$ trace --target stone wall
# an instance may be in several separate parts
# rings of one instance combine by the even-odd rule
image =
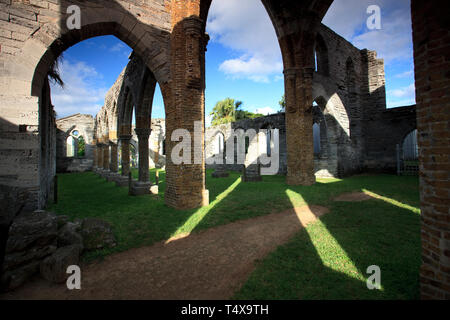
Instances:
[[[407,106],[389,109],[377,113],[373,113],[370,120],[366,121],[365,129],[366,133],[365,136],[366,152],[363,158],[365,171],[396,173],[397,153],[396,146],[402,147],[405,137],[416,128],[416,105],[411,106]]]
[[[57,141],[57,152],[56,160],[57,172],[61,173],[64,172],[81,172],[91,170],[93,165],[94,154],[94,137],[95,123],[94,118],[90,115],[77,114],[56,120],[57,129],[57,133],[56,137]],[[76,155],[76,149],[73,157],[67,157],[67,140],[70,135],[76,140],[82,136],[85,142],[85,155],[81,158]],[[78,130],[78,135],[74,137],[73,132]]]
[[[314,73],[312,86],[313,98],[317,106],[312,108],[312,121],[320,126],[320,152],[314,155],[314,174],[318,177],[342,177],[364,171],[394,172],[396,165],[396,145],[401,144],[406,135],[416,128],[415,113],[415,106],[386,109],[384,61],[376,58],[376,51],[360,50],[322,24],[318,31],[316,43],[317,69]],[[280,129],[280,174],[287,174],[287,155],[285,113],[274,115],[208,128],[206,132],[206,157],[212,157],[216,133],[221,132],[228,140],[232,128],[252,129],[259,130],[269,126]],[[242,170],[242,165],[228,165],[227,169],[238,171]],[[209,169],[216,166],[208,165]]]
[[[214,126],[207,128],[205,134],[205,152],[206,158],[210,158],[217,154],[217,138],[218,134],[223,134],[225,147],[226,148],[227,143],[234,143],[232,134],[241,128],[244,132],[250,129],[254,129],[257,133],[261,129],[279,129],[279,143],[280,147],[279,151],[280,157],[280,163],[279,174],[286,174],[287,167],[286,160],[286,138],[285,117],[284,113],[275,114],[253,119],[247,119],[231,123]],[[238,164],[235,158],[234,160],[234,164],[227,164],[226,167],[227,170],[237,171],[241,172],[244,164]],[[206,168],[216,168],[216,164],[208,164]],[[261,153],[265,153],[266,150],[260,150]]]
[[[166,163],[166,157],[164,148],[166,136],[165,135],[165,119],[151,119],[151,132],[149,140],[149,162],[150,168],[164,168]]]
[[[9,187],[20,187],[27,191],[28,206],[35,209],[43,206],[52,193],[51,187],[55,169],[55,127],[49,127],[54,116],[51,109],[46,107],[51,105],[49,91],[45,89],[47,74],[57,57],[67,48],[87,38],[112,33],[135,49],[162,83],[168,81],[170,66],[168,59],[169,35],[171,27],[170,1],[161,0],[143,1],[128,0],[122,1],[101,0],[96,2],[84,1],[47,0],[37,1],[6,0],[0,2],[0,153],[1,160],[0,171],[0,184]],[[81,8],[82,19],[82,30],[69,30],[66,25],[67,7],[75,3]],[[39,119],[43,119],[46,123],[39,123]]]

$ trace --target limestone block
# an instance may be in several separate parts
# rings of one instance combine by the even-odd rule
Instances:
[[[87,250],[92,250],[106,248],[110,248],[116,246],[116,240],[111,227],[108,223],[102,220],[95,218],[87,218],[83,220],[81,227],[81,235],[83,239],[84,248]]]
[[[80,249],[80,254],[84,248],[83,241],[83,239],[79,233],[80,229],[81,229],[80,225],[74,223],[68,222],[59,230],[58,235],[57,241],[58,247],[62,247],[72,245],[77,245]]]
[[[40,273],[43,278],[47,280],[52,282],[59,283],[64,282],[67,278],[68,274],[66,272],[68,266],[73,265],[77,265],[79,262],[80,249],[78,245],[72,245],[60,248],[50,256],[43,260],[40,264]]]
[[[57,220],[55,215],[44,211],[37,211],[29,213],[24,213],[18,216],[11,225],[9,232],[9,237],[7,242],[6,251],[8,253],[24,250],[31,245],[36,246],[40,245],[43,246],[53,242],[56,238],[57,232]]]

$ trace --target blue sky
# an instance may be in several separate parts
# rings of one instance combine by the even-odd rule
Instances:
[[[243,101],[243,109],[264,114],[275,112],[279,109],[278,103],[284,91],[283,84],[281,54],[272,24],[260,0],[213,0],[207,24],[207,31],[211,36],[206,55],[206,113],[210,112],[217,101],[229,97]],[[415,104],[410,7],[410,0],[335,0],[322,22],[360,49],[366,48],[378,51],[378,57],[385,60],[387,102],[388,107]],[[52,100],[59,118],[80,112],[95,115],[103,104],[105,95],[127,63],[131,48],[113,36],[104,36],[86,40],[66,50],[60,69],[62,77],[66,84],[64,89],[52,85]],[[381,8],[382,30],[367,30],[366,21],[369,16],[366,11],[368,6],[376,4]],[[156,89],[152,118],[164,118],[163,102],[159,89]]]

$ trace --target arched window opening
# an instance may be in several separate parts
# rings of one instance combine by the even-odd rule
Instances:
[[[314,54],[315,66],[315,72],[318,72],[318,67],[317,56],[317,52],[318,51],[314,50]]]
[[[249,137],[247,136],[245,136],[245,154],[248,154],[249,144],[250,144]]]
[[[137,168],[138,166],[138,155],[136,147],[132,144],[130,144],[130,166],[133,168]]]
[[[406,136],[403,142],[402,148],[403,152],[403,160],[418,160],[418,154],[417,133],[417,129],[415,129]]]
[[[268,130],[267,128],[266,141],[266,145],[267,149],[266,149],[267,151],[266,152],[267,156],[271,157],[271,148],[272,132],[270,128]]]
[[[224,137],[222,133],[218,133],[215,138],[214,145],[214,154],[222,154],[224,151]]]
[[[73,136],[71,134],[66,140],[66,156],[69,157],[74,157],[75,155],[75,151],[76,147],[75,142],[76,142]]]
[[[316,155],[320,154],[321,148],[321,141],[320,126],[318,123],[314,123],[313,126],[313,136],[314,150],[314,154]]]
[[[330,75],[329,74],[329,68],[328,49],[326,44],[323,38],[318,33],[316,40],[315,50],[314,52],[315,66],[315,70],[316,72],[326,76]]]

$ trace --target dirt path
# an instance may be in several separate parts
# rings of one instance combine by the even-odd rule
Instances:
[[[254,268],[255,261],[261,259],[278,246],[286,242],[300,229],[328,211],[328,209],[320,206],[305,206],[279,213],[237,222],[213,228],[181,238],[155,244],[151,246],[134,249],[108,256],[104,261],[82,267],[81,290],[68,290],[65,285],[55,285],[38,278],[15,291],[0,296],[1,299],[228,299],[240,288]]]

